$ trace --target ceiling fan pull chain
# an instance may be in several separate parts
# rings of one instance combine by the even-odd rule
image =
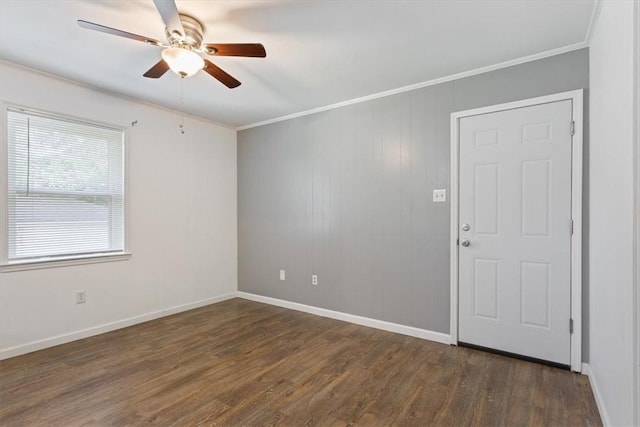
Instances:
[[[181,110],[181,117],[179,127],[182,135],[185,133],[184,128],[184,79],[184,75],[181,76],[180,89]]]

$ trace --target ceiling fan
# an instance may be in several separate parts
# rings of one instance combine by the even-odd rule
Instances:
[[[205,58],[201,54],[216,56],[267,57],[264,45],[257,43],[223,44],[203,43],[203,36],[204,28],[201,22],[191,16],[178,12],[174,0],[153,0],[155,5],[165,24],[166,43],[147,37],[82,20],[78,20],[78,24],[84,28],[139,41],[164,48],[162,52],[162,59],[142,75],[149,78],[159,78],[170,69],[182,77],[192,76],[200,70],[203,70],[229,88],[235,88],[241,84],[238,80]]]

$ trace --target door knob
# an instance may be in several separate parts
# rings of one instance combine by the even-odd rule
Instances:
[[[468,247],[470,245],[470,241],[467,239],[462,239],[461,244],[464,247]]]
[[[470,229],[470,225],[465,223],[465,224],[462,225],[462,230],[465,231],[469,231]]]

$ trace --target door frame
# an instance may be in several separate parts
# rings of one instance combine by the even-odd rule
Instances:
[[[573,332],[570,336],[570,349],[571,371],[581,372],[582,368],[582,179],[584,118],[583,117],[583,90],[576,90],[474,109],[451,113],[451,173],[450,256],[450,300],[451,304],[450,313],[450,333],[452,345],[458,345],[458,324],[459,316],[458,309],[459,263],[458,244],[459,212],[459,127],[461,118],[567,100],[572,100],[572,114],[575,124],[572,142],[571,202],[571,213],[573,221],[573,233],[571,237],[571,317],[573,321]]]

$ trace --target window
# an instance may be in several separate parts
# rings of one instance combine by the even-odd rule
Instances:
[[[6,208],[4,212],[2,265],[7,266],[41,262],[102,257],[125,254],[124,161],[124,130],[38,112],[9,107],[7,111],[6,187]]]

